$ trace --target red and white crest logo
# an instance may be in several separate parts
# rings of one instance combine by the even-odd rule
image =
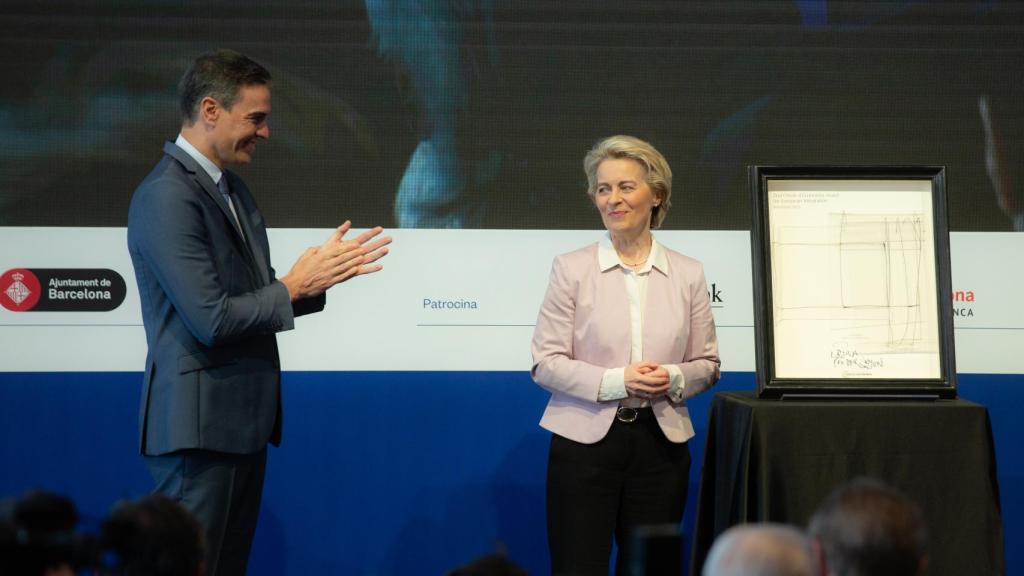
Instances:
[[[41,296],[41,288],[37,276],[28,269],[10,269],[0,277],[0,289],[2,293],[0,297],[0,303],[9,310],[19,312],[30,310],[35,306]]]

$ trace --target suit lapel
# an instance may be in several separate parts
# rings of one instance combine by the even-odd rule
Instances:
[[[234,224],[234,218],[228,205],[215,184],[210,177],[191,156],[172,142],[166,142],[163,151],[178,161],[192,176],[194,180],[217,205],[240,240],[242,232]]]
[[[193,179],[208,196],[216,203],[225,219],[226,225],[232,229],[236,247],[244,256],[255,279],[260,279],[259,285],[265,285],[267,274],[265,265],[257,264],[258,260],[248,246],[253,243],[251,232],[244,229],[248,213],[247,209],[243,210],[241,206],[236,206],[242,230],[237,227],[231,209],[217,187],[208,174],[191,156],[172,142],[168,141],[164,147],[164,152],[179,162],[191,175]],[[224,170],[223,177],[227,177],[228,172]],[[238,183],[237,177],[230,184]],[[245,237],[251,239],[247,244]]]
[[[594,320],[602,325],[598,332],[605,334],[613,335],[614,340],[610,342],[610,349],[619,357],[607,359],[611,365],[629,364],[631,348],[631,325],[628,295],[626,291],[624,273],[618,266],[602,271],[599,262],[595,262],[597,270],[597,281],[600,285],[595,294],[596,298]]]
[[[269,283],[271,280],[267,263],[269,259],[268,255],[263,253],[262,244],[254,232],[255,228],[254,219],[255,206],[251,201],[251,197],[240,179],[231,174],[229,184],[235,192],[236,208],[238,215],[238,219],[245,236],[248,241],[246,245],[262,280],[264,284]],[[225,171],[223,177],[229,177],[229,173]]]

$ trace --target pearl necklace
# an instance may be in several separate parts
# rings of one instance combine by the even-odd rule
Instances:
[[[622,256],[616,248],[616,253],[622,263],[627,266],[635,269],[644,265],[648,261],[653,245],[653,238],[648,246],[648,252],[643,259],[637,262],[633,263],[627,262]]]
[[[646,257],[642,260],[638,262],[634,263],[627,262],[620,257],[620,261],[627,266],[635,268],[642,266],[648,261],[648,257]]]

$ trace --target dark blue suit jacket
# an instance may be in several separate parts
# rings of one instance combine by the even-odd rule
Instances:
[[[274,278],[264,220],[244,182],[232,173],[225,171],[242,228],[238,229],[228,206],[209,175],[184,151],[170,141],[164,145],[165,156],[134,192],[129,211],[128,245],[137,279],[148,346],[140,410],[140,448],[144,455],[160,455],[183,449],[201,449],[242,454],[260,451],[268,441],[277,445],[281,436],[280,366],[275,333],[293,328],[295,316],[323,309],[325,296],[291,303],[285,286]]]

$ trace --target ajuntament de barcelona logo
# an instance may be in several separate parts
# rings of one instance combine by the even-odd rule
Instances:
[[[13,268],[0,275],[0,305],[13,312],[59,311],[72,312],[104,312],[116,309],[125,300],[126,286],[123,277],[115,271],[107,269],[43,269]]]

